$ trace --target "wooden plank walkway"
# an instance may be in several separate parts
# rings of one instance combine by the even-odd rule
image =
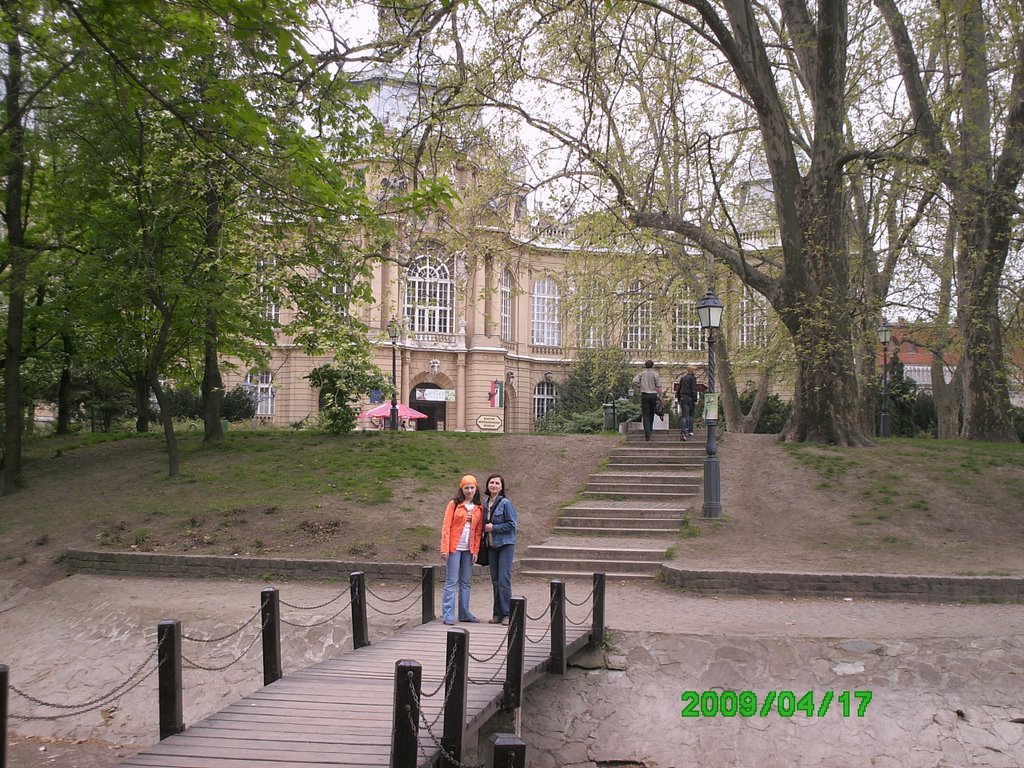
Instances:
[[[205,719],[118,764],[143,768],[314,768],[321,766],[387,766],[390,759],[395,662],[400,659],[417,660],[422,666],[422,715],[419,733],[420,765],[432,765],[441,755],[436,743],[442,732],[441,712],[448,626],[437,620],[400,631],[371,645],[291,673]],[[505,649],[483,663],[470,657],[467,714],[467,738],[476,732],[499,708],[505,676]],[[542,622],[527,621],[523,682],[524,689],[545,674],[551,644],[546,615]],[[469,630],[469,653],[483,660],[492,655],[502,642],[509,627],[482,623],[455,625]],[[588,643],[590,627],[566,623],[567,656]]]

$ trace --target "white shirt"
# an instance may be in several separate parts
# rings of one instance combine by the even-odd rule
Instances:
[[[459,542],[456,548],[457,551],[467,551],[471,549],[469,544],[471,529],[472,513],[476,505],[470,501],[463,504],[467,511],[467,518],[466,523],[463,528]]]

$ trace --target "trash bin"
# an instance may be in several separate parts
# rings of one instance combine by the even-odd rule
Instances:
[[[603,406],[603,430],[616,430],[616,408],[614,403],[605,403]]]
[[[230,423],[225,417],[220,420],[220,424],[222,431],[222,433],[226,433],[229,429]]]

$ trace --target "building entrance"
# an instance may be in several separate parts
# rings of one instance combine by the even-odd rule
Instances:
[[[446,414],[447,410],[447,403],[444,398],[445,390],[433,383],[422,383],[415,386],[409,394],[409,402],[411,407],[427,415],[428,418],[416,420],[416,430],[444,430],[450,428],[447,422]]]

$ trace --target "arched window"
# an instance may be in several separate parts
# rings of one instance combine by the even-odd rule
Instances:
[[[513,278],[510,270],[503,270],[502,274],[500,294],[500,338],[504,341],[512,341],[512,292]]]
[[[415,333],[434,333],[449,334],[453,332],[453,304],[454,286],[448,267],[427,256],[421,256],[408,268],[404,314],[407,319],[409,330]]]
[[[560,294],[557,284],[553,278],[546,277],[534,281],[532,293],[531,341],[533,345],[556,347],[561,346],[561,333],[559,315]]]
[[[557,391],[553,382],[543,381],[537,384],[535,389],[533,401],[534,407],[534,421],[537,422],[544,418],[552,409],[556,403]]]

